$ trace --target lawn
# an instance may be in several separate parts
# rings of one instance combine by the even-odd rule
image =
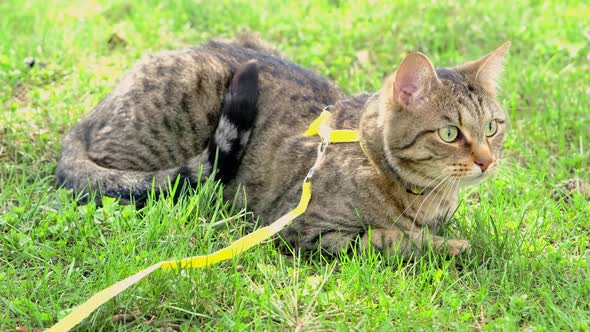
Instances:
[[[141,210],[106,199],[104,206],[78,205],[69,192],[55,186],[54,172],[65,132],[108,93],[125,70],[146,53],[195,45],[211,38],[232,36],[241,31],[257,31],[286,57],[333,79],[348,92],[374,91],[408,51],[419,50],[429,55],[436,66],[451,66],[483,55],[508,39],[512,41],[500,96],[511,121],[502,171],[488,182],[462,192],[461,204],[443,233],[472,241],[472,254],[455,258],[426,255],[413,263],[369,253],[329,258],[316,253],[307,256],[282,254],[273,242],[265,243],[230,261],[201,270],[158,271],[98,309],[78,326],[78,330],[393,330],[590,330],[590,203],[582,192],[561,199],[554,193],[562,181],[574,178],[590,180],[590,7],[582,2],[543,1],[446,3],[428,4],[412,1],[320,1],[298,2],[258,1],[11,1],[0,1],[0,285],[0,330],[48,328],[96,292],[160,260],[203,254],[223,247],[249,231],[245,226],[253,217],[242,207],[221,200],[221,186],[207,181],[176,205],[166,199],[152,200]]]

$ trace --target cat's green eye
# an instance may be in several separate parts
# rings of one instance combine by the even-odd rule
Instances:
[[[496,120],[492,120],[486,124],[484,130],[485,135],[488,137],[493,136],[497,131],[497,124]]]
[[[455,126],[446,126],[448,127],[440,128],[438,131],[440,138],[445,142],[449,143],[453,142],[458,138],[459,134],[459,129]]]

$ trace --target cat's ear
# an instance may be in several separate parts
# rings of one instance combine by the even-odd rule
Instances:
[[[499,47],[478,60],[470,62],[458,67],[457,70],[465,74],[467,78],[480,85],[485,90],[492,95],[496,95],[499,87],[499,79],[503,70],[505,57],[511,44],[509,40]]]
[[[394,102],[406,109],[415,109],[420,106],[422,100],[431,90],[436,85],[440,83],[433,66],[429,59],[423,54],[419,52],[412,52],[406,56],[395,73],[392,90]]]

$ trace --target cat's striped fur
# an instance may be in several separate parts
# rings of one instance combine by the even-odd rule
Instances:
[[[346,97],[339,88],[323,77],[284,60],[253,38],[230,43],[210,42],[198,48],[161,54],[141,62],[89,116],[80,123],[66,139],[58,171],[60,181],[77,192],[88,190],[87,183],[113,188],[108,194],[121,197],[130,192],[142,191],[148,187],[134,187],[139,183],[160,183],[179,174],[192,179],[199,165],[208,168],[217,160],[219,178],[224,181],[226,198],[233,198],[241,187],[245,190],[249,208],[267,224],[295,207],[301,192],[301,182],[314,159],[318,138],[301,135],[326,105],[333,105],[332,128],[360,129],[362,149],[358,144],[331,145],[313,181],[313,197],[306,212],[281,234],[292,245],[309,251],[319,247],[336,254],[357,240],[389,253],[400,253],[407,257],[420,255],[427,246],[455,255],[470,247],[465,240],[446,240],[436,235],[441,223],[456,206],[458,185],[478,182],[495,171],[504,140],[505,115],[496,99],[497,82],[503,60],[508,48],[506,44],[479,60],[452,68],[435,69],[423,54],[411,53],[376,93]],[[457,135],[444,140],[444,133]],[[141,173],[140,180],[129,180]],[[95,173],[98,166],[104,173]]]

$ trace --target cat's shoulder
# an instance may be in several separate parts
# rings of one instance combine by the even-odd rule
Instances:
[[[344,98],[335,103],[330,109],[333,114],[332,122],[335,127],[334,129],[358,129],[363,109],[367,101],[373,94],[367,93],[361,93],[348,97]]]

